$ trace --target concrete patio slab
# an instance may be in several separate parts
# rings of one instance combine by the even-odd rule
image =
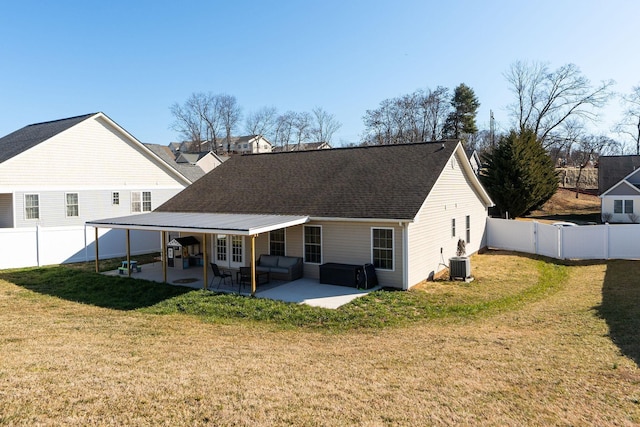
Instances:
[[[256,291],[256,297],[326,308],[335,309],[380,288],[380,286],[372,289],[364,290],[348,287],[322,284],[316,279],[302,278],[291,282],[273,281],[266,285],[260,285]],[[167,284],[190,287],[196,289],[204,289],[203,272],[203,267],[193,267],[185,270],[179,269],[167,268]],[[158,262],[141,265],[141,271],[132,273],[131,278],[147,280],[163,283],[162,264]],[[216,277],[212,282],[213,274],[210,270],[208,274],[209,284],[208,289],[212,291],[239,293],[237,282],[232,284],[228,281],[219,285]],[[102,274],[124,277],[116,270],[104,272]],[[242,295],[250,295],[249,288],[245,285],[239,290]]]

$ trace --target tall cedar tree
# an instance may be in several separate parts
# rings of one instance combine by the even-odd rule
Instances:
[[[520,132],[512,131],[507,135],[501,138],[497,147],[490,153],[484,156],[484,160],[486,167],[480,177],[481,181],[489,193],[503,217],[508,213],[509,217],[514,218],[524,215],[535,209],[540,207],[555,194],[558,187],[558,179],[552,161],[533,131],[529,129],[525,129]]]
[[[453,109],[447,117],[444,127],[444,133],[447,137],[456,139],[461,138],[465,135],[474,134],[478,131],[475,120],[480,104],[473,90],[462,82],[460,85],[455,88],[454,94],[451,103]]]

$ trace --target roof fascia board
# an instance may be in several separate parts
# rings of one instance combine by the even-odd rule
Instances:
[[[310,217],[310,221],[325,222],[346,222],[369,223],[399,223],[401,224],[413,222],[415,221],[412,219],[398,219],[376,218],[355,218],[333,217]]]
[[[606,196],[608,197],[610,192],[622,185],[625,185],[640,194],[640,189],[639,189],[635,186],[627,181],[626,178],[620,181],[598,197],[602,198]],[[611,197],[616,197],[620,195],[612,195],[614,196],[610,196]]]
[[[467,157],[461,142],[459,140],[457,146],[452,155],[452,157],[457,153],[459,154],[458,158],[465,159],[461,162],[464,170],[476,190],[484,200],[488,207],[494,206],[494,203],[479,180],[478,176],[474,173],[469,160]],[[450,158],[448,164],[451,160]]]
[[[98,228],[127,229],[131,229],[149,231],[165,231],[169,230],[182,232],[203,233],[230,234],[246,236],[255,235],[283,228],[287,228],[305,223],[309,221],[309,217],[302,217],[283,222],[258,227],[236,228],[225,227],[225,228],[188,226],[154,225],[144,225],[135,223],[135,215],[133,215],[132,222],[122,223],[114,223],[107,220],[98,220],[85,222],[86,225]]]
[[[15,159],[19,158],[35,148],[39,147],[43,144],[56,138],[68,132],[75,127],[80,124],[85,122],[89,119],[94,118],[98,113],[88,115],[85,119],[67,128],[62,131],[57,133],[49,138],[46,139],[32,147],[19,153],[8,159],[3,162],[3,164],[9,164]],[[38,124],[33,124],[38,125],[42,123],[37,123]],[[29,126],[34,126],[32,125],[28,125]]]

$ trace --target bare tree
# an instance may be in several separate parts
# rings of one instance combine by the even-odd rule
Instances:
[[[293,129],[295,133],[298,150],[300,148],[300,144],[304,141],[308,139],[310,135],[313,118],[311,114],[307,112],[303,112],[299,113],[295,113],[293,124]]]
[[[579,143],[579,147],[577,151],[579,155],[578,159],[579,169],[575,185],[576,194],[575,197],[579,199],[582,172],[585,167],[587,167],[590,161],[596,162],[601,154],[604,154],[616,148],[617,142],[609,137],[602,135],[597,136],[593,135],[589,135],[580,139]]]
[[[383,100],[377,109],[367,110],[363,118],[366,129],[363,138],[364,142],[370,144],[396,144],[440,139],[443,135],[444,124],[451,107],[447,88],[437,86],[436,90],[419,90],[401,97]]]
[[[193,145],[193,150],[199,152],[203,150],[203,146],[206,142],[210,144],[210,150],[217,150],[217,139],[221,131],[222,118],[220,108],[220,97],[209,93],[198,92],[200,93],[192,93],[182,106],[175,102],[170,108],[171,112],[175,119],[171,126],[172,129],[178,131],[182,137]]]
[[[184,141],[189,141],[197,145],[199,150],[204,138],[203,124],[198,114],[194,114],[186,105],[182,107],[179,103],[175,103],[169,108],[175,120],[170,126],[170,128],[178,132]]]
[[[236,98],[233,96],[224,94],[222,95],[218,95],[221,120],[224,127],[226,138],[225,137],[227,151],[230,151],[231,134],[240,120],[242,115],[240,106],[238,106]]]
[[[274,143],[278,146],[282,147],[285,151],[289,151],[289,145],[291,141],[293,128],[295,119],[296,113],[292,111],[288,111],[283,114],[277,117],[276,121],[276,125],[274,133]]]
[[[320,107],[315,107],[312,111],[313,117],[315,120],[315,124],[310,132],[313,139],[317,142],[323,142],[330,143],[333,136],[342,126],[340,122],[336,120],[334,115],[329,113]]]
[[[425,131],[422,136],[422,140],[426,141],[430,139],[434,141],[442,138],[444,123],[450,108],[449,92],[448,88],[438,86],[434,91],[429,89],[423,95],[421,101],[421,106],[424,117]]]
[[[618,133],[630,137],[635,144],[635,149],[636,155],[640,155],[640,86],[635,86],[630,94],[622,95],[622,103],[625,108],[623,115],[622,121],[616,125],[614,130]]]
[[[550,71],[547,64],[535,62],[531,63],[516,61],[504,75],[516,97],[516,101],[510,108],[520,130],[529,128],[533,130],[546,148],[553,133],[558,133],[561,129],[561,125],[567,120],[571,118],[582,121],[595,121],[597,117],[597,109],[603,107],[608,101],[611,95],[612,80],[604,81],[594,87],[574,63],[562,66],[556,70]]]
[[[252,135],[259,135],[267,137],[272,140],[272,134],[277,125],[277,109],[274,107],[263,107],[248,114],[245,121],[245,131]]]

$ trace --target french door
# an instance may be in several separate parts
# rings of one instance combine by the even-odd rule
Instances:
[[[244,266],[244,251],[245,247],[244,242],[244,236],[230,235],[216,235],[214,242],[215,246],[214,251],[215,254],[214,259],[217,265],[225,267],[237,269],[242,266]]]

